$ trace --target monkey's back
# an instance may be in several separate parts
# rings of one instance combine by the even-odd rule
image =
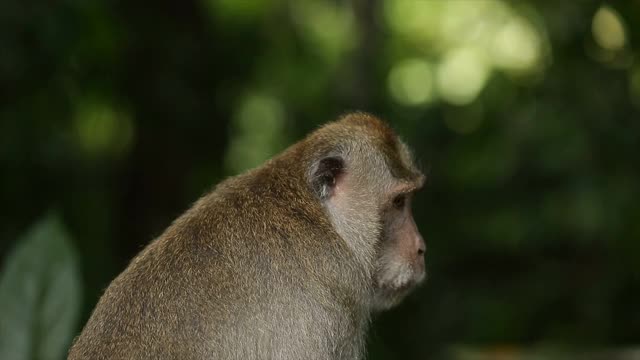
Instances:
[[[104,293],[86,326],[70,351],[69,359],[174,359],[308,359],[318,354],[317,358],[356,358],[362,347],[361,343],[353,344],[353,334],[361,331],[368,319],[366,307],[357,301],[358,295],[368,291],[362,270],[357,267],[351,253],[332,228],[324,211],[299,182],[300,176],[282,176],[293,169],[286,161],[275,160],[271,165],[224,182],[213,192],[202,198],[134,259],[126,270],[115,279]],[[353,314],[349,319],[344,313]]]

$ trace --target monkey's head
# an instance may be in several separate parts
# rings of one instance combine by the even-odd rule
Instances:
[[[368,114],[356,113],[345,116],[340,120],[324,127],[310,136],[307,141],[319,146],[309,146],[313,151],[307,157],[313,161],[308,174],[312,188],[323,204],[336,231],[350,248],[370,280],[371,304],[374,310],[388,309],[401,301],[425,276],[424,252],[425,244],[414,221],[411,209],[412,195],[423,186],[425,176],[416,168],[408,148],[385,123]]]

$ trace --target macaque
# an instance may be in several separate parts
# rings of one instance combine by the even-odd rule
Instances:
[[[69,359],[256,359],[311,360],[364,359],[366,334],[372,314],[397,304],[425,278],[425,245],[412,216],[411,203],[413,194],[423,186],[425,177],[416,167],[408,148],[385,123],[369,114],[353,113],[325,125],[259,167],[223,181],[174,221],[163,234],[149,244],[108,287],[69,352]]]

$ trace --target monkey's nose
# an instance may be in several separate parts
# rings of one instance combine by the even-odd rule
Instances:
[[[418,235],[416,240],[417,242],[417,252],[418,256],[423,256],[426,251],[426,245],[422,237],[423,236]]]

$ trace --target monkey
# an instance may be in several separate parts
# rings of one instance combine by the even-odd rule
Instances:
[[[328,123],[258,167],[223,181],[197,201],[133,259],[128,266],[104,291],[88,321],[70,348],[68,359],[292,359],[331,360],[364,358],[367,329],[374,314],[397,305],[425,278],[425,243],[415,223],[411,210],[412,196],[424,185],[425,177],[418,169],[408,147],[385,122],[370,114],[355,111]]]

